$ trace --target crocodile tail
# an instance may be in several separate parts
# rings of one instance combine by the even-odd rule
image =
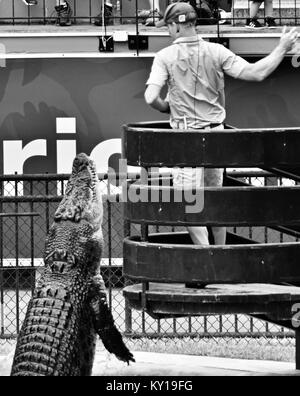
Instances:
[[[129,350],[125,344],[123,340],[122,336],[114,324],[114,320],[111,312],[108,306],[106,301],[102,300],[102,302],[96,323],[96,330],[100,337],[102,341],[104,346],[108,351],[116,356],[120,360],[125,362],[129,365],[130,362],[135,362],[134,356]]]

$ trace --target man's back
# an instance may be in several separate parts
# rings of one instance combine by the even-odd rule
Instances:
[[[197,36],[191,37],[183,37],[178,39],[170,46],[162,50],[157,54],[148,83],[160,83],[159,78],[168,82],[171,113],[171,121],[172,127],[177,128],[176,124],[185,117],[189,128],[200,128],[211,123],[221,123],[225,120],[224,79],[224,75],[223,70],[231,67],[233,77],[238,75],[243,66],[243,62],[238,64],[235,55],[224,47],[218,44],[206,42]]]

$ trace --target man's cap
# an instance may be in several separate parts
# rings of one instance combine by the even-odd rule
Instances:
[[[156,23],[156,27],[161,27],[173,22],[178,23],[185,23],[190,21],[194,21],[197,19],[197,15],[194,9],[189,3],[183,2],[176,2],[168,6],[165,12],[163,19]]]

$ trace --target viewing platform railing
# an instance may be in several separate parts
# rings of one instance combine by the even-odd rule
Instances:
[[[109,0],[82,0],[67,0],[72,11],[67,18],[67,26],[61,26],[64,16],[59,17],[55,9],[56,0],[37,0],[37,6],[26,6],[22,0],[1,0],[0,5],[0,59],[47,58],[57,58],[148,57],[153,57],[157,52],[171,43],[167,27],[155,27],[156,22],[161,18],[170,0],[159,0],[160,12],[151,13],[150,9],[154,7],[154,0]],[[250,29],[246,28],[250,4],[250,0],[205,0],[211,2],[211,10],[209,19],[199,12],[197,26],[197,30],[203,39],[222,44],[238,55],[249,57],[265,56],[271,52],[278,42],[283,25],[298,26],[300,22],[300,0],[273,0],[274,11],[273,15],[277,24],[272,29],[265,25],[266,13],[262,4],[258,16],[262,29]],[[199,7],[204,4],[204,0],[199,0]]]
[[[175,184],[177,168],[199,168],[258,167],[279,175],[286,172],[299,176],[299,128],[256,129],[194,130],[172,130],[162,123],[136,123],[124,127],[122,155],[129,165],[142,167],[145,171],[138,184],[127,186],[126,192],[129,198],[124,205],[124,218],[127,223],[127,236],[124,241],[124,275],[138,284],[125,287],[124,292],[127,304],[132,308],[149,314],[155,319],[176,318],[209,315],[246,314],[296,331],[296,368],[300,370],[300,338],[299,325],[294,314],[300,300],[300,273],[297,261],[300,253],[300,242],[272,244],[263,243],[228,232],[225,245],[214,239],[214,227],[284,227],[288,234],[299,231],[300,215],[297,211],[300,191],[299,186],[266,186],[258,188],[225,176],[223,186],[206,186],[205,183]],[[157,183],[151,176],[151,170],[164,167],[174,168],[174,183]],[[209,243],[195,243],[190,234],[193,227],[208,227]],[[188,227],[188,232],[150,233],[150,226]],[[139,224],[141,228],[140,235],[132,235],[131,224]],[[192,201],[195,206],[192,212],[188,206]]]
[[[112,14],[103,20],[103,26],[114,26],[130,24],[134,24],[138,32],[143,24],[150,27],[157,21],[157,14],[153,14],[147,15],[147,12],[140,12],[149,10],[150,1],[152,4],[151,9],[155,8],[154,0],[111,0],[107,1],[97,0],[67,0],[72,10],[72,24],[93,24],[96,16],[101,14],[103,3],[112,4]],[[22,0],[2,0],[0,4],[0,24],[25,24],[29,25],[36,24],[51,24],[56,22],[56,14],[55,10],[56,0],[38,0],[38,4],[34,6],[26,6]],[[199,11],[207,1],[213,13],[209,19],[198,11],[198,25],[205,26],[215,26],[217,29],[223,26],[240,26],[245,25],[246,19],[249,15],[250,7],[250,0],[195,0]],[[274,16],[279,26],[285,24],[299,26],[300,14],[300,4],[299,0],[273,0]],[[172,0],[159,0],[160,11],[161,15]],[[267,16],[263,4],[259,12],[259,18],[263,18]],[[154,19],[151,25],[151,15]]]

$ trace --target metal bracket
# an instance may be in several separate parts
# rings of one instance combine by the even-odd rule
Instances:
[[[113,36],[100,36],[99,39],[99,52],[114,52],[114,40]]]
[[[142,309],[146,311],[147,309],[147,291],[149,291],[149,283],[147,282],[143,282],[142,285],[141,302]]]
[[[129,50],[148,50],[149,48],[149,37],[147,36],[133,35],[129,35],[128,38],[128,46]]]
[[[209,39],[209,42],[216,43],[218,43],[229,49],[230,47],[230,42],[229,38],[217,37],[218,38],[213,38]]]

